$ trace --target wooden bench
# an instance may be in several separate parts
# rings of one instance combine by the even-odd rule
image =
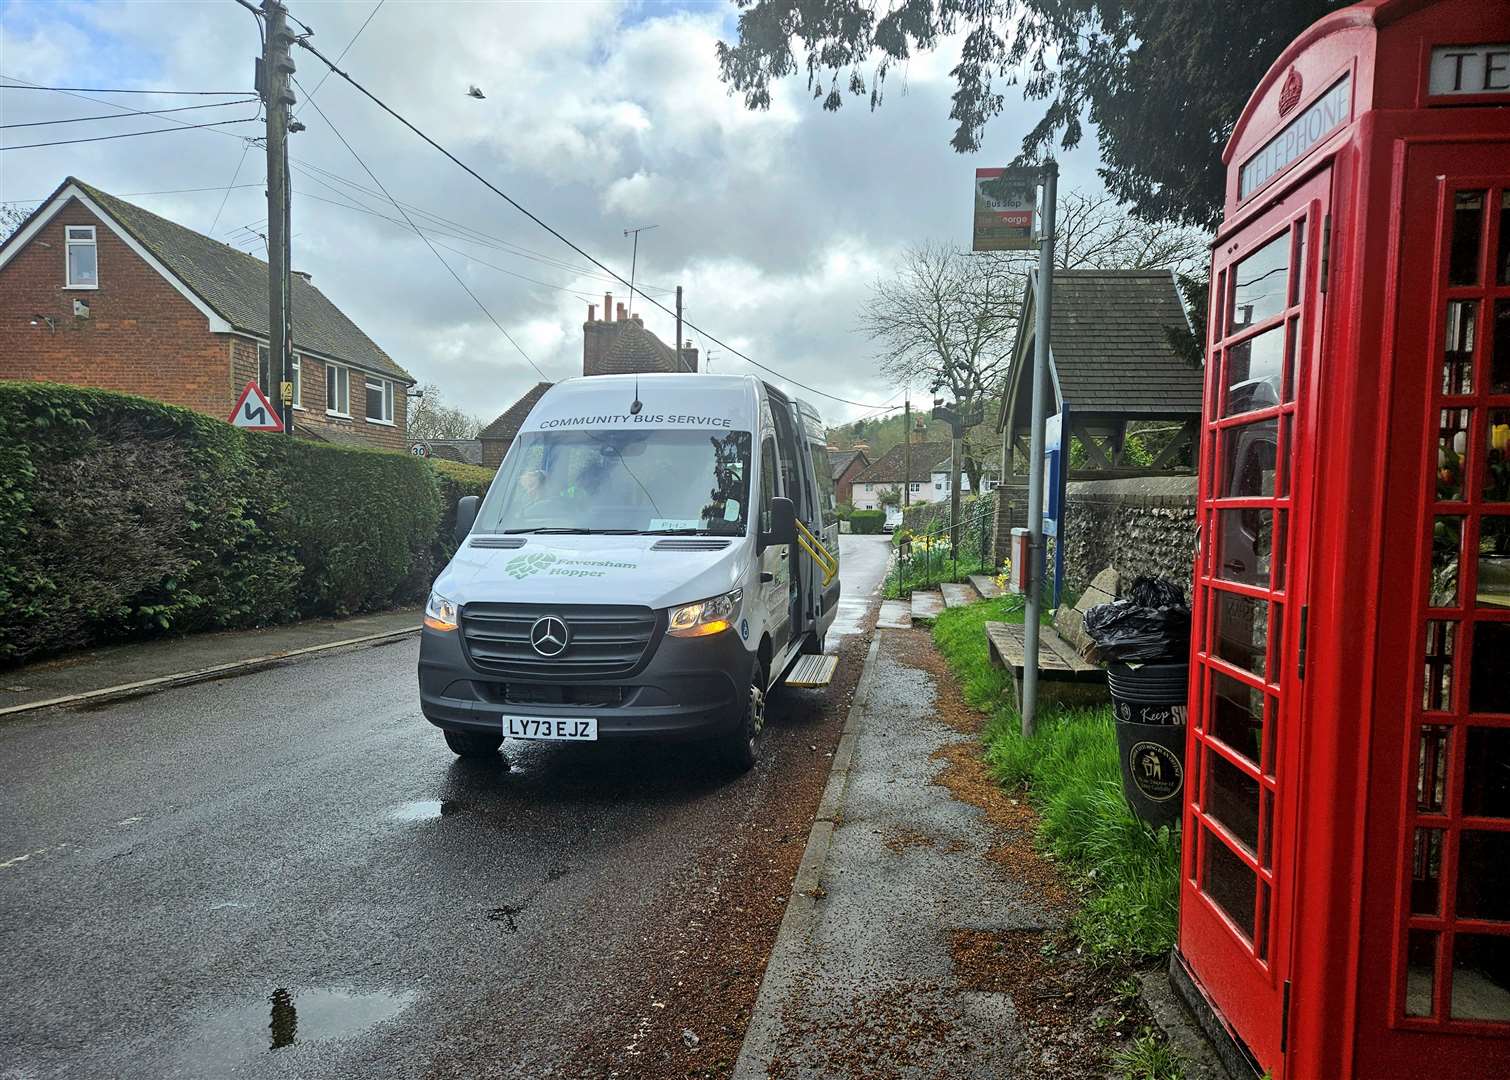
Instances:
[[[1102,667],[1084,658],[1080,649],[1090,644],[1083,627],[1084,614],[1089,608],[1115,599],[1118,586],[1116,571],[1106,570],[1098,575],[1073,608],[1061,606],[1055,613],[1053,625],[1040,628],[1039,673],[1039,700],[1044,703],[1095,704],[1107,699],[1105,672]],[[1016,705],[1021,709],[1021,683],[1024,666],[1024,625],[989,622],[985,626],[991,662],[1011,672]]]

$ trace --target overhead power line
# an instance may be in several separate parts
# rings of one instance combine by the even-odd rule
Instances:
[[[11,87],[10,84],[0,83],[0,89],[10,88],[21,89],[49,90],[119,110],[124,115],[132,111],[129,107],[101,98],[63,88],[45,87],[25,79],[0,72],[0,79],[9,79],[13,83],[18,83],[23,85]],[[214,127],[208,127],[201,130],[235,139],[243,139],[246,137]],[[194,128],[199,126],[169,115],[166,119],[185,128]],[[244,95],[245,91],[237,91],[237,96]]]
[[[387,0],[379,0],[361,25],[336,57],[335,63],[339,63],[350,50]],[[319,91],[331,74],[330,70],[327,70],[296,111],[295,117]]]
[[[150,191],[121,193],[118,197],[127,198],[186,193],[220,192],[226,189],[220,185],[179,189],[166,189]],[[47,196],[40,196],[32,199],[22,199],[0,200],[0,205],[11,205],[42,202]],[[233,185],[233,189],[239,189],[264,186],[254,183]]]
[[[375,95],[322,53],[306,39],[300,37],[296,42],[379,107],[514,208],[578,254],[625,286],[630,286],[629,281],[561,233],[478,172]],[[756,367],[807,391],[843,403],[869,409],[883,408],[875,403],[857,401],[833,394],[797,380],[757,361],[706,330],[684,319],[685,326],[712,342]],[[676,313],[655,298],[646,297],[648,301],[668,315]]]
[[[544,372],[509,333],[464,280],[444,258],[428,237],[415,226],[407,211],[395,201],[381,182],[319,106],[306,93],[305,99],[317,113],[392,205],[398,210],[410,227],[424,242],[462,288],[511,345],[537,373],[542,380],[549,381]],[[304,93],[302,85],[294,80],[296,86]]]
[[[429,219],[421,227],[427,234],[472,244],[584,277],[595,283],[613,283],[613,279],[603,277],[595,271],[536,254],[477,230],[405,203],[414,216]],[[305,190],[300,191],[303,196],[371,215],[406,228],[406,224],[361,203],[353,195],[321,178],[333,174],[296,163],[294,169],[346,201],[323,198]],[[448,248],[480,264],[540,285],[577,295],[587,302],[592,302],[592,298],[584,295],[582,289],[545,282],[491,264],[477,258],[468,252]],[[368,194],[366,188],[348,182],[348,186]],[[429,221],[444,222],[447,227],[432,226]],[[638,290],[643,295],[647,288],[639,285]]]
[[[145,94],[168,96],[242,96],[246,93],[245,89],[230,91],[176,90],[127,88],[51,87],[27,82],[22,86],[13,86],[0,83],[0,89],[25,89],[71,93]]]
[[[251,143],[247,142],[243,147],[242,154],[234,171],[231,180],[226,187],[220,203],[208,232],[212,234],[225,207],[231,191],[235,186],[246,157],[251,147]]]
[[[100,136],[26,144],[0,146],[0,152],[104,141],[200,128],[211,128],[257,121],[258,117],[253,117],[199,124],[185,124],[179,127],[170,127]]]
[[[195,110],[219,108],[256,102],[258,98],[252,97],[224,102],[208,103],[155,110],[131,110],[109,114],[99,114],[91,116],[66,118],[38,121],[0,124],[0,129],[22,128],[125,118],[132,116],[151,116]]]

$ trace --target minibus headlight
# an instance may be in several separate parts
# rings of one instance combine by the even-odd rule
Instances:
[[[714,635],[729,629],[738,611],[743,590],[734,590],[724,595],[672,608],[668,618],[668,635],[680,637],[698,637]]]
[[[439,631],[454,631],[457,627],[457,609],[454,603],[436,593],[432,592],[427,603],[423,622],[426,627]]]

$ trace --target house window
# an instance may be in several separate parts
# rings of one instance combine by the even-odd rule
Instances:
[[[920,482],[910,482],[910,492],[916,493],[921,491],[922,485]]]
[[[258,345],[258,379],[259,387],[272,387],[275,391],[274,395],[276,398],[276,380],[272,378],[269,370],[270,358],[270,348],[266,345]],[[302,392],[300,370],[300,355],[294,354],[291,361],[292,405],[297,408],[302,406]]]
[[[349,368],[332,364],[326,364],[327,406],[327,414],[350,418],[349,385]]]
[[[863,486],[866,493],[871,493],[873,490],[873,483],[867,483]]]
[[[935,491],[940,491],[943,489],[943,485],[941,481],[934,481],[934,487]]]
[[[65,226],[66,270],[66,288],[93,289],[98,287],[96,232],[95,226]]]
[[[388,424],[392,424],[394,420],[394,385],[392,381],[368,378],[365,383],[367,400],[367,418],[369,422]]]

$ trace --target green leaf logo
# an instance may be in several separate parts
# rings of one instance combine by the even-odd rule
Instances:
[[[510,560],[506,565],[505,571],[516,579],[522,579],[549,567],[557,561],[557,557],[549,552],[538,552],[519,555]]]

